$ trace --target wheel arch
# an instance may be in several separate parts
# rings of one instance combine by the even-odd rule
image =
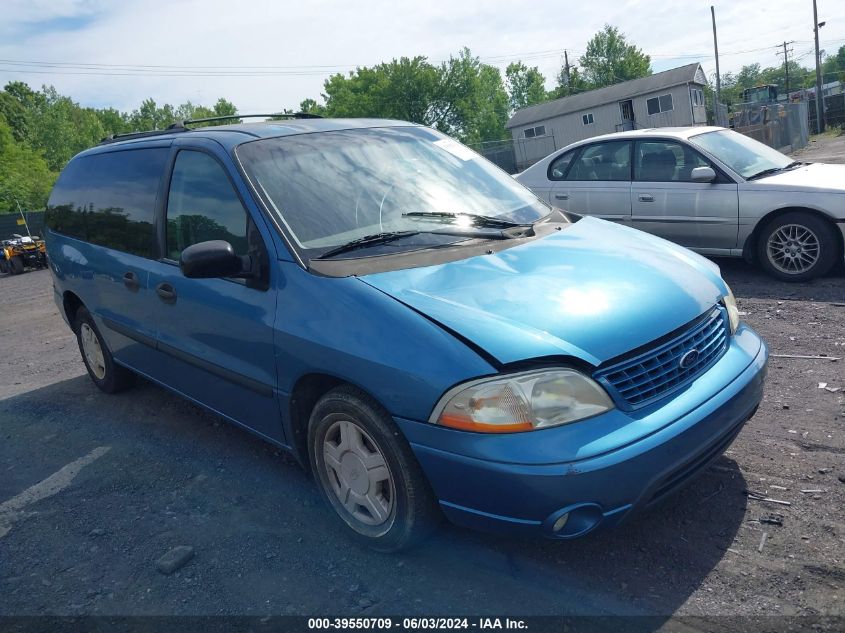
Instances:
[[[384,408],[383,404],[369,391],[358,384],[331,374],[319,372],[313,372],[302,375],[298,378],[291,392],[288,408],[290,437],[289,444],[293,449],[295,457],[306,470],[310,470],[310,463],[307,444],[308,432],[308,426],[311,414],[316,404],[326,393],[340,386],[350,386],[371,398]]]
[[[763,228],[776,218],[791,212],[807,213],[829,224],[833,230],[840,255],[844,249],[842,231],[840,231],[832,217],[820,210],[808,207],[796,206],[787,206],[770,211],[757,222],[754,228],[745,241],[742,254],[744,259],[749,262],[755,262],[757,259],[757,245]]]
[[[65,291],[62,296],[62,303],[66,318],[71,328],[75,331],[75,327],[76,315],[80,307],[84,306],[83,302],[76,294],[71,291]]]

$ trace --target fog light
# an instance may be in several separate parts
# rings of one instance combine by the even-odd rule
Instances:
[[[569,514],[565,513],[556,520],[552,528],[553,532],[557,533],[564,528],[569,518]]]

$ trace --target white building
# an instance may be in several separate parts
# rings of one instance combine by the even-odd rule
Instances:
[[[703,90],[706,80],[704,73],[698,62],[636,79],[539,104],[515,112],[506,125],[513,136],[517,166],[521,170],[557,149],[579,140],[611,132],[643,128],[705,125],[707,121]]]

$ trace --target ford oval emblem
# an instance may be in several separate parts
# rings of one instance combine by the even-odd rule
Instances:
[[[697,349],[692,349],[685,353],[681,358],[678,366],[682,369],[687,369],[691,367],[695,364],[699,357],[699,353]]]

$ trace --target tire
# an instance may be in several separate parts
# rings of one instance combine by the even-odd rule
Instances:
[[[16,275],[20,274],[24,272],[24,264],[22,258],[19,256],[13,256],[9,261],[9,265],[11,274]]]
[[[97,387],[104,392],[111,394],[120,392],[134,385],[135,374],[129,370],[115,363],[112,356],[88,310],[84,307],[80,307],[76,312],[74,324],[74,329],[82,358],[90,377]]]
[[[9,272],[9,268],[8,263],[4,255],[0,261],[0,273],[5,274]]]
[[[396,552],[420,542],[436,527],[442,516],[432,490],[407,442],[384,409],[369,396],[350,386],[341,386],[330,391],[317,402],[310,417],[308,435],[309,460],[323,498],[351,530],[352,535],[360,542],[379,552]],[[332,456],[338,467],[330,466]]]
[[[840,249],[834,228],[827,221],[806,212],[795,211],[786,213],[770,221],[761,229],[757,243],[757,255],[763,269],[772,276],[785,281],[794,282],[806,281],[826,274],[836,262]]]

